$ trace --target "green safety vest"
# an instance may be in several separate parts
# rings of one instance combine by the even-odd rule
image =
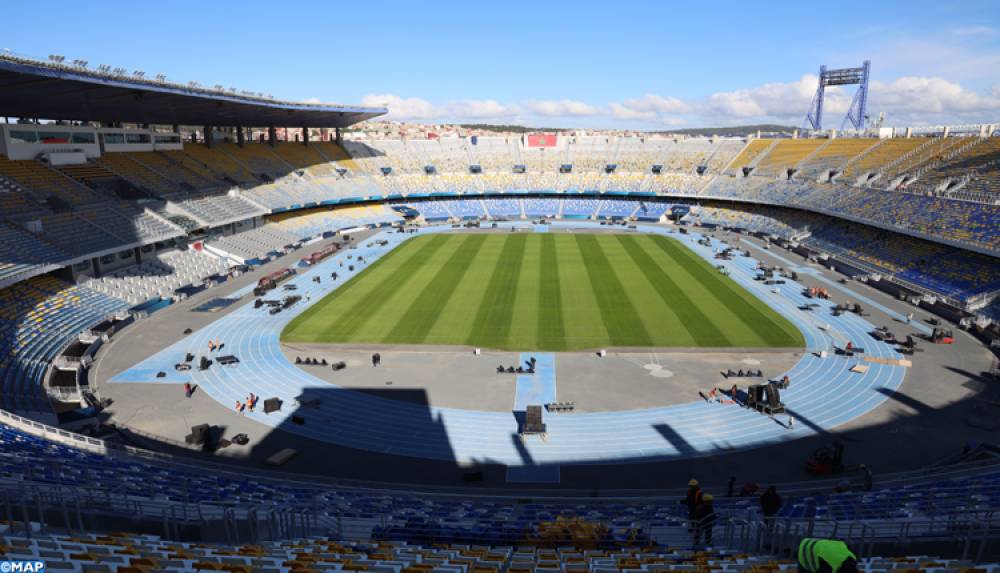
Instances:
[[[801,540],[798,551],[798,562],[811,573],[819,570],[821,559],[830,565],[834,573],[838,571],[845,560],[856,557],[842,541],[808,538]]]

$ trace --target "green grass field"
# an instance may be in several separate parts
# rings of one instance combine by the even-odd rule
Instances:
[[[376,344],[441,344],[515,350],[568,350],[614,347],[802,347],[802,334],[789,322],[679,242],[664,236],[624,234],[515,234],[461,233],[425,235],[406,242],[293,320],[283,332],[283,341]]]

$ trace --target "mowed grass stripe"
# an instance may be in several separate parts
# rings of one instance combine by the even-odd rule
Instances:
[[[640,269],[628,255],[625,248],[618,240],[618,233],[597,235],[597,240],[624,289],[622,297],[628,299],[637,311],[638,316],[650,336],[651,346],[695,346],[696,342],[669,305],[664,304],[659,294]]]
[[[345,339],[350,337],[367,323],[376,317],[381,317],[380,311],[389,299],[417,276],[411,272],[400,272],[402,268],[421,268],[442,248],[449,242],[446,236],[435,236],[421,246],[414,245],[418,250],[397,269],[374,286],[368,285],[370,289],[362,299],[345,311],[339,320],[334,320],[322,331],[325,338]]]
[[[677,316],[681,323],[681,327],[685,329],[699,346],[727,346],[731,344],[727,337],[678,285],[667,272],[660,268],[635,236],[625,235],[616,235],[619,241],[635,264],[643,273],[648,281],[657,292],[662,300]],[[641,243],[648,244],[648,240]]]
[[[540,311],[538,285],[541,279],[540,259],[541,255],[541,234],[527,234],[525,246],[517,284],[515,288],[517,292],[516,302],[513,308],[511,325],[508,335],[508,348],[526,350],[538,350],[538,318]]]
[[[541,254],[539,263],[540,277],[538,285],[539,310],[538,315],[538,349],[543,350],[561,350],[566,348],[565,332],[562,313],[562,299],[560,287],[559,264],[556,248],[556,238],[551,234],[542,234],[540,238],[541,246]]]
[[[410,305],[407,310],[396,323],[389,335],[384,338],[382,342],[396,344],[414,344],[423,342],[468,269],[486,240],[486,235],[466,235],[458,247]]]
[[[403,266],[398,272],[408,273],[412,276],[405,286],[386,299],[378,309],[376,317],[352,333],[347,342],[364,342],[371,341],[380,342],[389,335],[401,316],[410,309],[425,286],[431,282],[445,264],[458,249],[462,243],[463,239],[449,241],[432,255],[424,264]]]
[[[493,348],[501,348],[507,344],[516,296],[516,289],[525,246],[527,239],[526,235],[515,234],[506,236],[502,252],[490,279],[489,286],[474,320],[472,332],[467,342],[469,345]]]
[[[488,281],[501,255],[503,244],[503,237],[489,235],[454,293],[445,306],[425,339],[425,344],[465,344],[472,331],[475,316],[481,305],[488,287]]]
[[[644,241],[647,248],[647,252],[660,268],[669,275],[682,291],[686,293],[693,303],[702,313],[711,318],[712,323],[724,333],[733,347],[744,346],[755,347],[765,346],[765,342],[754,329],[747,325],[738,317],[727,311],[722,303],[693,275],[688,271],[685,265],[680,263],[658,247],[652,236],[644,236],[640,240]]]
[[[801,336],[793,326],[772,311],[765,312],[759,307],[765,303],[754,298],[743,297],[736,289],[743,289],[734,283],[735,289],[722,280],[726,277],[708,267],[699,256],[683,246],[666,237],[658,236],[653,239],[657,245],[674,260],[680,264],[725,306],[727,310],[756,332],[767,345],[788,347],[801,345]],[[794,329],[794,335],[789,331]]]
[[[355,309],[363,306],[371,311],[380,294],[372,291],[373,285],[381,286],[384,282],[386,290],[394,280],[398,280],[398,270],[414,257],[422,256],[424,260],[444,244],[444,240],[433,241],[439,237],[417,237],[382,256],[368,268],[354,276],[329,295],[292,320],[283,331],[282,336],[290,341],[304,341],[327,340],[336,337],[328,332],[331,322],[339,322],[341,315],[348,315]]]
[[[597,239],[592,235],[577,235],[576,240],[580,252],[587,261],[585,267],[604,322],[613,345],[620,346],[652,346],[652,340],[631,301],[626,295],[622,285]]]
[[[556,253],[559,262],[557,274],[560,284],[561,310],[565,334],[564,338],[566,347],[575,349],[608,347],[610,339],[599,309],[599,305],[591,286],[585,267],[586,262],[577,244],[576,236],[568,234],[558,234],[554,236]]]

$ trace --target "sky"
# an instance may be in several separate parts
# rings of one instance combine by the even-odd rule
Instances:
[[[428,123],[505,123],[544,127],[613,128],[649,130],[773,123],[801,127],[816,87],[819,66],[853,67],[871,59],[870,116],[885,112],[888,126],[1000,123],[1000,0],[820,2],[774,0],[765,2],[586,0],[571,2],[510,0],[505,2],[405,1],[188,1],[157,2],[0,0],[0,12],[5,24],[0,49],[45,59],[49,54],[146,72],[149,77],[162,72],[172,81],[234,87],[289,100],[388,106],[390,119]],[[827,90],[826,127],[838,128],[854,94],[854,86]]]

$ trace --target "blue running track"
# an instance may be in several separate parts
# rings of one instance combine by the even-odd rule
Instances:
[[[111,382],[180,383],[191,381],[210,397],[229,408],[252,392],[262,396],[279,396],[289,407],[265,416],[260,409],[248,416],[257,422],[325,442],[382,453],[467,462],[484,459],[515,466],[530,458],[532,464],[615,463],[625,460],[684,459],[788,441],[840,426],[876,408],[902,383],[905,367],[872,363],[863,374],[848,372],[860,360],[832,355],[821,360],[815,353],[852,341],[865,347],[868,355],[888,359],[902,358],[891,346],[876,341],[867,334],[874,327],[863,318],[849,313],[834,318],[829,301],[817,301],[820,307],[811,312],[799,311],[798,306],[815,300],[805,298],[796,282],[769,288],[754,280],[756,259],[740,257],[725,263],[733,279],[794,323],[804,335],[808,351],[788,373],[793,385],[781,395],[798,423],[789,431],[767,417],[735,406],[698,402],[640,410],[546,416],[548,441],[532,440],[516,445],[517,422],[512,414],[425,406],[348,391],[334,391],[307,415],[319,422],[302,425],[288,424],[295,398],[305,392],[338,389],[290,363],[280,351],[279,336],[284,326],[294,317],[364,268],[347,271],[346,255],[363,255],[369,265],[414,235],[383,232],[370,239],[372,246],[343,251],[293,278],[299,294],[311,300],[274,316],[246,304],[113,378]],[[176,374],[172,368],[187,352],[205,356],[209,339],[225,341],[225,354],[235,354],[241,361],[240,365]],[[640,225],[639,232],[668,234],[714,264],[712,248],[698,245],[699,234],[678,235],[663,226]],[[555,221],[552,228],[600,228],[597,223]],[[548,392],[543,381],[539,387],[525,385],[524,392]],[[420,234],[450,231],[447,227],[422,228]],[[551,396],[555,397],[554,356],[552,360]],[[334,269],[343,277],[334,284],[328,277]],[[321,285],[310,281],[315,274],[324,277]],[[389,242],[384,248],[373,243],[378,238]],[[157,371],[167,372],[167,379],[154,378]],[[536,354],[540,367],[547,355]]]

